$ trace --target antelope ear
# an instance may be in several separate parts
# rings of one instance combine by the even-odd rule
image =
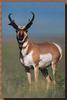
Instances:
[[[23,29],[27,34],[28,30],[24,29]]]
[[[20,28],[16,29],[16,33],[18,33],[19,29]]]

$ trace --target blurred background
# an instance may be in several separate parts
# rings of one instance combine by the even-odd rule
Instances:
[[[32,16],[30,12],[32,12],[30,11],[34,12],[35,16],[35,18],[34,22],[32,26],[29,30],[29,34],[30,38],[33,38],[37,40],[41,39],[44,40],[47,38],[45,37],[64,37],[65,35],[65,11],[64,7],[65,9],[64,3],[52,3],[36,2],[28,2],[24,3],[26,2],[21,3],[23,2],[9,3],[5,3],[5,1],[2,5],[2,12],[3,10],[2,14],[3,24],[2,22],[3,28],[4,38],[11,38],[12,36],[12,39],[15,35],[15,32],[13,28],[12,30],[12,28],[8,26],[9,21],[8,20],[8,15],[9,13],[13,13],[12,19],[13,18],[15,20],[18,25],[22,25],[22,26],[27,24],[28,21]]]
[[[53,98],[57,97],[62,98],[65,96],[65,7],[64,3],[60,2],[59,3],[53,2],[52,3],[48,2],[12,2],[14,3],[8,2],[3,2],[2,5],[2,20],[3,44],[3,93],[4,97],[10,98],[13,97],[18,97],[16,98],[25,97],[34,97],[39,98],[39,97],[43,98],[41,97],[49,98]],[[27,24],[29,19],[32,18],[32,14],[30,13],[31,11],[35,13],[35,19],[32,26],[28,31],[29,37],[32,41],[39,42],[43,42],[47,41],[59,43],[58,44],[62,47],[63,51],[63,56],[61,61],[57,68],[56,77],[57,85],[55,86],[51,85],[46,94],[46,82],[47,81],[43,80],[43,77],[40,72],[39,80],[40,82],[40,87],[38,83],[38,87],[37,91],[36,88],[34,86],[34,78],[32,74],[33,85],[30,91],[29,88],[25,71],[24,72],[24,67],[20,64],[19,57],[19,52],[18,45],[16,39],[16,35],[15,31],[12,27],[8,26],[9,21],[8,18],[8,14],[11,13],[13,14],[12,17],[15,20],[17,24],[23,26]],[[48,69],[51,76],[52,76],[52,71],[50,67],[49,69]],[[32,73],[33,75],[33,70]]]

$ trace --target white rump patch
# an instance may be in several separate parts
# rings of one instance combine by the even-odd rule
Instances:
[[[49,54],[41,54],[40,57],[39,67],[43,67],[47,66],[51,63],[52,59],[52,54],[48,53]]]
[[[62,57],[62,50],[60,46],[58,44],[54,43],[53,43],[58,49],[60,53],[61,57],[60,55],[60,60]]]

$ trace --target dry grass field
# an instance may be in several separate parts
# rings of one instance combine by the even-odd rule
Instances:
[[[19,51],[18,46],[16,40],[9,40],[5,42],[4,40],[3,49],[3,94],[4,98],[64,98],[65,96],[65,51],[64,42],[62,39],[61,42],[59,42],[60,40],[59,38],[59,41],[56,38],[57,43],[58,41],[59,43],[61,46],[63,50],[63,55],[62,59],[58,65],[57,67],[56,76],[56,80],[57,84],[55,85],[54,86],[52,82],[48,88],[48,86],[47,82],[44,79],[41,73],[39,72],[40,73],[39,76],[39,81],[37,85],[37,88],[34,82],[34,80],[33,69],[32,72],[32,81],[33,81],[31,86],[28,85],[28,83],[25,71],[24,72],[24,68],[21,64],[19,60]],[[52,76],[51,66],[50,68],[49,66],[48,70],[51,76]]]

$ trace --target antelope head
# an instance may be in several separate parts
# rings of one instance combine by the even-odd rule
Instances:
[[[35,16],[33,12],[31,12],[32,14],[33,15],[31,21],[30,19],[28,23],[27,24],[27,25],[20,27],[16,24],[16,23],[11,17],[12,14],[10,13],[8,16],[8,18],[10,22],[8,25],[12,26],[15,30],[16,32],[17,39],[19,43],[23,43],[28,36],[27,32],[29,28],[30,28],[33,23]]]

